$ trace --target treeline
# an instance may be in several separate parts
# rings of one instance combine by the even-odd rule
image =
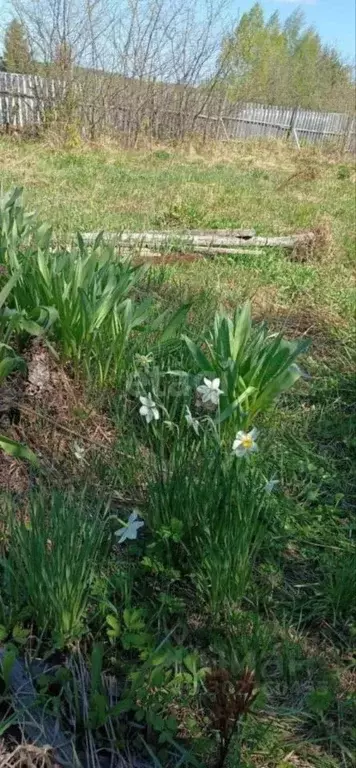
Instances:
[[[253,100],[265,103],[299,107],[321,110],[352,111],[355,107],[355,94],[352,67],[344,63],[339,53],[333,48],[323,45],[320,37],[313,28],[305,26],[305,17],[300,8],[292,12],[282,26],[278,11],[265,20],[262,4],[256,3],[249,12],[243,14],[233,33],[224,38],[220,60],[223,70],[222,83],[228,86],[228,97],[233,100]]]
[[[107,89],[110,77],[112,94],[127,77],[146,85],[147,99],[151,98],[153,83],[156,87],[161,83],[179,85],[179,102],[192,101],[191,90],[197,88],[210,96],[215,90],[232,102],[249,101],[330,111],[353,112],[355,107],[354,77],[352,67],[343,61],[338,51],[323,44],[315,29],[306,26],[303,13],[299,10],[292,12],[283,25],[277,12],[266,19],[261,4],[257,3],[243,15],[233,31],[221,35],[221,19],[227,0],[204,0],[197,11],[189,0],[158,0],[153,4],[148,0],[95,0],[89,4],[84,0],[37,0],[35,8],[32,0],[13,0],[15,16],[7,27],[0,69],[25,74],[34,73],[75,79],[89,73],[91,78],[100,73],[101,79],[100,90]]]

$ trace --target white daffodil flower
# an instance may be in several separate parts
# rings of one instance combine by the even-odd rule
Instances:
[[[140,396],[140,401],[142,404],[139,411],[141,415],[145,418],[148,424],[153,420],[159,420],[159,412],[150,392],[147,396]]]
[[[187,405],[185,408],[186,411],[185,415],[185,419],[189,427],[192,427],[197,436],[199,433],[199,423],[197,419],[192,416],[190,409]]]
[[[233,454],[238,457],[241,457],[257,451],[258,447],[255,440],[258,433],[255,428],[248,433],[241,431],[237,432],[236,437],[233,443],[232,450]]]
[[[149,368],[149,367],[153,361],[153,355],[150,353],[146,355],[136,354],[135,357],[135,362],[136,362],[138,366],[145,368]]]
[[[128,521],[126,525],[115,532],[115,535],[119,537],[118,543],[121,544],[126,540],[135,540],[137,537],[139,529],[144,526],[144,522],[142,520],[138,520],[138,515],[135,510],[129,515]]]
[[[266,493],[272,493],[277,486],[279,485],[279,481],[276,479],[271,478],[269,481],[266,481],[265,488]]]
[[[73,448],[73,452],[76,459],[82,464],[85,460],[85,448],[78,443],[74,441]]]
[[[201,395],[203,403],[211,403],[216,406],[219,404],[219,400],[220,394],[223,394],[223,392],[220,388],[220,379],[216,378],[212,380],[204,378],[204,384],[197,386],[197,392]]]

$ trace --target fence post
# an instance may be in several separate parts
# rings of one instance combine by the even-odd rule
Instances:
[[[225,114],[225,109],[227,105],[227,100],[226,95],[225,93],[223,101],[220,100],[218,120],[217,125],[218,125],[217,132],[217,138],[220,138],[220,124],[222,128],[224,136],[227,141],[230,139],[224,120]]]
[[[287,138],[293,137],[297,147],[300,149],[300,146],[298,136],[296,129],[296,123],[298,116],[299,111],[299,107],[295,106],[292,113],[290,125],[287,134]]]
[[[220,116],[220,123],[223,129],[223,131],[225,135],[225,140],[229,141],[229,135],[227,131],[226,126],[224,122],[224,117],[222,116]]]

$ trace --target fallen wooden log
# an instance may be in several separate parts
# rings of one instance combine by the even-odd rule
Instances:
[[[174,230],[163,230],[150,230],[137,233],[125,232],[104,232],[103,235],[105,240],[117,242],[115,241],[128,238],[152,237],[157,236],[171,240],[176,238],[181,239],[193,239],[196,237],[201,237],[209,239],[213,236],[221,238],[229,237],[240,238],[244,240],[248,240],[256,235],[255,229],[209,229]],[[82,234],[83,239],[89,241],[95,240],[99,233],[97,232],[91,232]]]
[[[202,248],[217,251],[216,249],[229,249],[234,254],[236,248],[245,248],[256,247],[260,248],[271,247],[278,247],[292,249],[299,244],[311,244],[314,239],[314,232],[307,232],[286,236],[265,237],[253,235],[245,236],[237,235],[230,233],[225,235],[226,230],[223,230],[224,234],[219,234],[219,230],[207,233],[196,230],[192,232],[169,232],[159,231],[108,233],[103,232],[103,240],[118,247],[133,247],[142,249],[147,248],[154,250],[160,249],[201,250]],[[88,244],[93,243],[99,233],[83,233],[82,238]]]

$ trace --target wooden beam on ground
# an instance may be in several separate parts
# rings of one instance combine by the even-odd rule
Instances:
[[[117,247],[158,250],[198,250],[202,248],[217,252],[228,249],[232,252],[236,252],[236,249],[255,247],[259,248],[274,247],[293,249],[296,245],[311,243],[314,239],[314,232],[299,233],[294,235],[269,237],[265,237],[247,234],[237,234],[233,231],[221,230],[207,232],[198,230],[184,232],[172,231],[168,232],[160,231],[108,233],[103,234],[103,240]],[[81,236],[87,244],[93,243],[99,233],[85,233]]]

